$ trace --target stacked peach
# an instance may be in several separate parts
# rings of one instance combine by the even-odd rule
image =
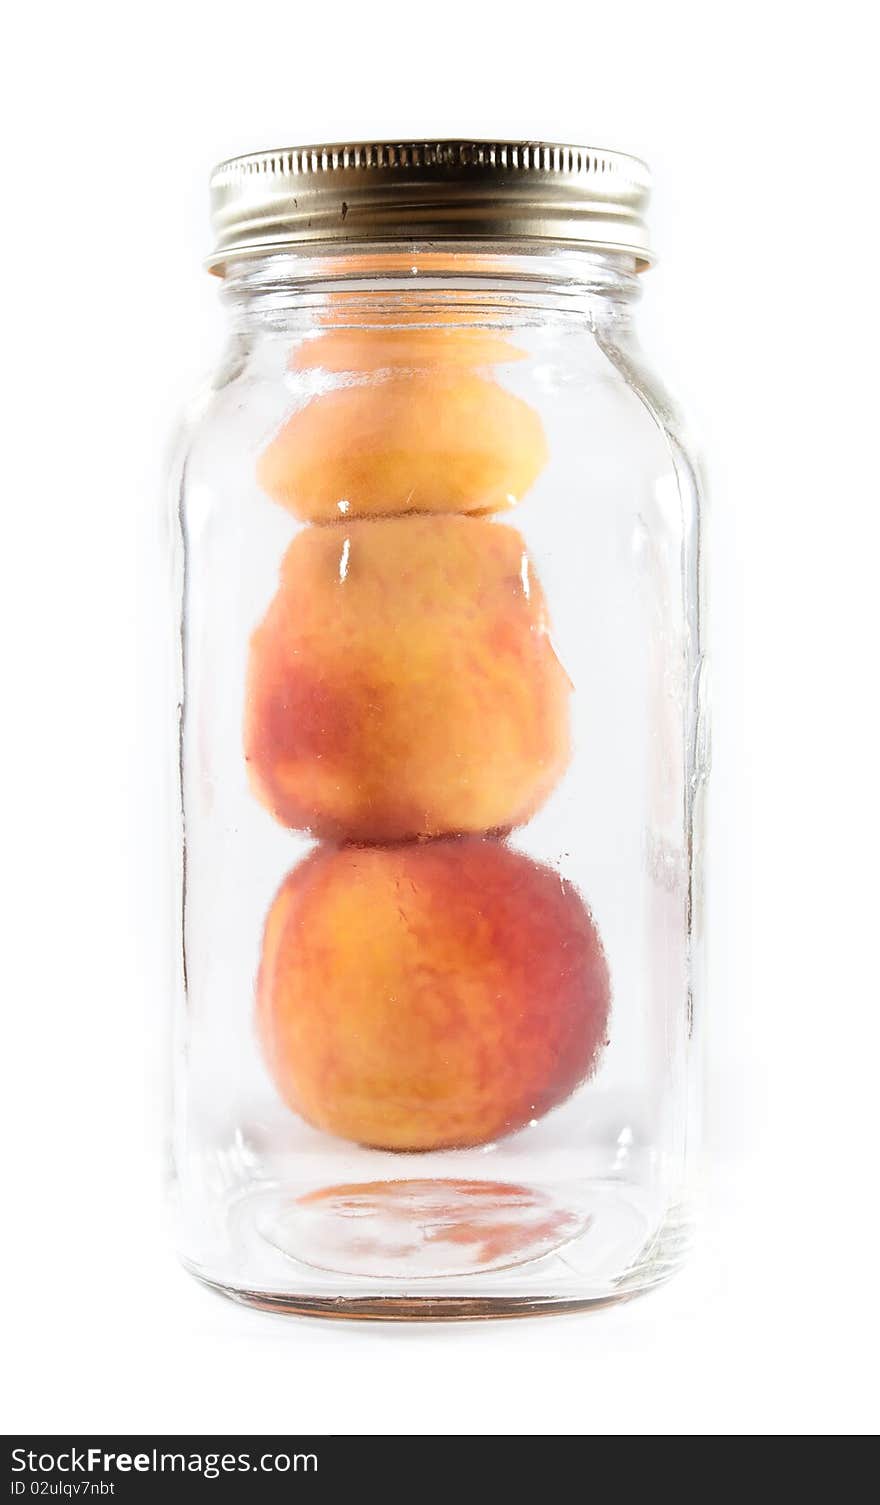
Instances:
[[[307,342],[293,355],[292,367],[355,376],[355,380],[314,397],[284,425],[260,458],[257,477],[267,493],[309,523],[361,516],[387,516],[405,513],[491,513],[516,504],[539,474],[547,457],[541,420],[528,404],[479,372],[479,368],[520,357],[511,345],[476,328],[437,325],[429,328],[381,326],[371,329],[335,328]]]
[[[600,940],[580,896],[555,873],[507,847],[502,837],[529,819],[553,790],[568,763],[568,679],[552,648],[544,596],[520,533],[484,516],[516,502],[541,471],[547,452],[538,414],[479,369],[518,355],[505,341],[468,326],[391,327],[328,330],[298,349],[291,364],[348,378],[312,399],[288,420],[259,459],[259,479],[269,495],[308,522],[284,556],[278,592],[252,638],[246,702],[245,749],[253,791],[278,820],[327,842],[288,875],[268,916],[258,981],[258,1027],[267,1062],[284,1099],[310,1123],[354,1141],[400,1151],[474,1145],[520,1127],[562,1101],[593,1069],[604,1041],[609,1003],[608,974]]]

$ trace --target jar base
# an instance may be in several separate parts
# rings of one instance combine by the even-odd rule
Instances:
[[[682,1264],[690,1242],[690,1219],[678,1204],[654,1228],[635,1198],[613,1185],[582,1184],[576,1199],[562,1192],[480,1181],[424,1183],[416,1180],[331,1187],[299,1198],[279,1190],[251,1193],[229,1211],[238,1271],[226,1273],[183,1256],[184,1266],[206,1286],[239,1303],[279,1314],[376,1321],[467,1321],[584,1311],[627,1300],[668,1280]]]
[[[256,1217],[260,1235],[284,1256],[319,1270],[348,1277],[401,1281],[479,1275],[533,1262],[582,1237],[594,1216],[589,1204],[579,1206],[577,1197],[514,1182],[466,1178],[408,1178],[332,1185],[300,1196],[272,1195]]]
[[[201,1284],[223,1296],[245,1306],[286,1316],[301,1316],[353,1321],[454,1322],[496,1320],[590,1311],[632,1299],[653,1287],[588,1298],[564,1300],[551,1298],[470,1298],[442,1297],[411,1298],[398,1296],[334,1298],[308,1298],[239,1289],[218,1284],[191,1270]]]

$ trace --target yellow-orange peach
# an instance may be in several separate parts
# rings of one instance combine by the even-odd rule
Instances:
[[[450,249],[435,252],[415,251],[391,252],[384,247],[316,260],[317,269],[324,275],[369,278],[379,275],[400,274],[414,292],[420,287],[426,294],[432,286],[443,288],[443,298],[450,298],[450,291],[444,282],[418,284],[414,277],[427,273],[441,278],[458,277],[508,276],[510,271],[509,257],[487,249],[465,254],[458,245]],[[328,300],[331,306],[362,303],[362,294],[334,291]],[[451,295],[468,302],[468,295],[463,292]]]
[[[424,1150],[481,1144],[517,1129],[559,1104],[593,1071],[606,1037],[610,992],[607,966],[597,930],[578,892],[559,875],[499,842],[475,837],[385,848],[319,848],[287,877],[268,915],[257,987],[257,1028],[270,1071],[286,1103],[314,1126],[362,1144],[396,1150]]]
[[[326,329],[305,340],[294,349],[288,365],[294,370],[324,370],[335,374],[346,373],[364,374],[385,369],[404,370],[444,367],[482,367],[522,360],[526,352],[510,344],[502,335],[476,325],[451,324],[433,314],[431,324],[420,326],[414,322],[392,323],[391,316],[376,319],[375,325],[341,326]]]
[[[439,361],[418,370],[395,370],[315,395],[286,421],[257,460],[258,483],[270,496],[304,520],[323,523],[345,517],[394,515],[407,512],[492,513],[517,504],[546,463],[547,449],[541,418],[532,406],[491,379],[464,365]]]
[[[570,683],[551,644],[542,592],[519,532],[499,523],[458,517],[407,517],[303,529],[284,558],[278,592],[251,641],[245,717],[245,751],[254,792],[282,823],[335,839],[386,841],[508,829],[527,820],[550,793],[569,759],[568,710]]]

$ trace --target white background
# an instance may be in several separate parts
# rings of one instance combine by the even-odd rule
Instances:
[[[49,4],[16,7],[4,23],[3,306],[2,790],[4,1075],[3,1244],[9,1430],[498,1434],[850,1434],[874,1431],[877,1327],[878,831],[878,293],[876,60],[869,5],[649,3],[500,7],[267,3]],[[709,1163],[705,1231],[698,1257],[668,1288],[632,1304],[592,1315],[470,1327],[386,1328],[285,1320],[240,1310],[204,1291],[177,1269],[161,1227],[160,1159],[168,940],[161,797],[166,733],[161,654],[165,592],[159,525],[165,445],[175,413],[214,359],[223,334],[215,284],[199,268],[208,247],[206,176],[214,160],[256,147],[385,135],[544,137],[636,149],[654,165],[657,267],[645,280],[645,342],[702,431],[712,486],[715,769],[711,796]]]

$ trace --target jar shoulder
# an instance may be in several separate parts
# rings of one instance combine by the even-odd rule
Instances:
[[[606,481],[622,479],[634,499],[671,476],[690,509],[698,512],[704,490],[699,448],[683,409],[670,393],[630,331],[604,330],[581,320],[513,327],[503,331],[519,358],[463,375],[459,369],[444,374],[443,395],[460,404],[456,442],[479,444],[480,429],[466,403],[467,388],[476,380],[510,395],[519,406],[510,410],[537,415],[546,435],[549,462],[542,487],[570,490],[573,505]],[[314,362],[297,360],[297,353],[315,332],[299,327],[229,338],[212,373],[181,417],[174,447],[173,490],[186,507],[193,486],[208,487],[215,503],[253,488],[259,456],[286,423],[307,406],[328,418],[335,404],[327,396],[352,389],[375,398],[339,403],[340,414],[352,413],[365,431],[361,436],[369,445],[374,435],[369,426],[399,422],[410,391],[415,399],[426,380],[426,370],[325,370]],[[321,442],[333,443],[332,424],[322,426]]]
[[[642,404],[648,421],[656,427],[669,447],[671,461],[682,480],[686,480],[697,509],[705,505],[707,481],[701,440],[686,405],[667,385],[657,364],[644,349],[630,329],[622,338],[597,333],[597,343],[625,386]]]

